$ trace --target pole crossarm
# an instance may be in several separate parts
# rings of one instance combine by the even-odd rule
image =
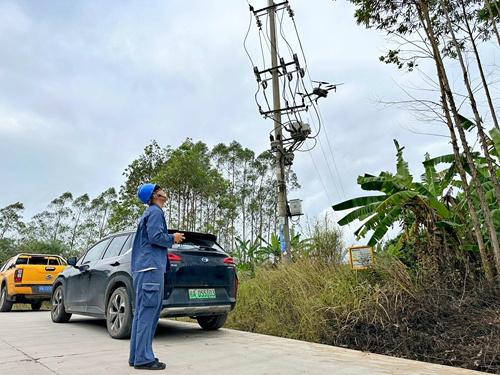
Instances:
[[[269,111],[263,111],[260,107],[259,109],[260,113],[265,117],[269,117],[275,113],[278,112],[282,114],[292,114],[296,112],[298,111],[296,110],[307,110],[307,107],[308,108],[306,104],[297,105],[297,106],[274,109]]]
[[[286,6],[288,6],[289,1],[285,1],[283,2],[267,6],[258,10],[255,10],[253,6],[250,5],[250,11],[252,11],[256,18],[263,14],[267,13],[270,9],[274,9],[274,11],[277,11],[286,8]]]

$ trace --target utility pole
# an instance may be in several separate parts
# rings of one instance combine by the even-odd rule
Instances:
[[[280,232],[280,241],[283,263],[291,262],[290,242],[288,216],[287,209],[287,201],[284,159],[284,154],[281,115],[281,109],[279,76],[278,67],[276,31],[276,25],[275,18],[276,16],[274,0],[268,0],[268,6],[270,18],[271,59],[271,68],[273,91],[273,113],[275,140],[277,141],[276,164],[276,175],[278,186],[277,190],[278,200],[278,220]]]
[[[317,134],[312,137],[310,126],[302,120],[300,113],[316,106],[319,98],[326,98],[330,90],[336,90],[338,84],[331,84],[320,81],[313,81],[319,84],[309,92],[303,80],[306,73],[305,68],[300,65],[299,57],[291,49],[290,45],[283,35],[290,51],[291,60],[285,61],[285,57],[278,54],[278,44],[276,32],[276,20],[278,12],[287,12],[295,26],[294,13],[287,0],[276,3],[272,0],[268,0],[266,7],[257,10],[249,4],[250,12],[254,14],[259,32],[259,38],[262,51],[263,49],[261,34],[265,40],[269,39],[271,46],[271,67],[262,69],[254,65],[253,70],[258,86],[255,97],[260,114],[266,119],[272,117],[274,124],[274,137],[270,134],[271,147],[270,152],[275,154],[275,169],[277,184],[277,194],[278,216],[280,246],[283,263],[291,262],[292,257],[290,243],[289,218],[302,215],[301,200],[297,199],[287,202],[287,193],[285,167],[293,165],[294,152],[300,148],[308,138],[316,138]],[[265,91],[270,80],[272,84],[273,98],[272,109]],[[257,95],[261,92],[265,100],[264,108],[257,99]],[[264,24],[261,18],[265,18],[270,27],[269,33],[262,28]],[[281,102],[280,89],[282,83],[283,87],[283,107]],[[290,83],[295,79],[297,83],[296,88],[292,88]],[[282,124],[282,115],[287,119]],[[302,92],[298,92],[300,82]],[[280,15],[280,28],[283,17]],[[286,86],[291,90],[289,94]],[[283,128],[287,133],[283,135]]]

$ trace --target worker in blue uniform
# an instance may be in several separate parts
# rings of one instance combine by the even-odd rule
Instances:
[[[130,345],[129,365],[136,369],[159,370],[165,369],[166,365],[154,357],[152,346],[152,342],[162,307],[164,288],[164,277],[169,265],[167,257],[167,249],[175,243],[181,243],[185,236],[181,233],[168,234],[164,213],[162,209],[167,199],[164,191],[160,186],[153,184],[144,184],[138,190],[138,196],[141,201],[149,206],[140,219],[133,245],[131,263],[133,282],[136,296],[135,303],[135,312],[133,320]]]

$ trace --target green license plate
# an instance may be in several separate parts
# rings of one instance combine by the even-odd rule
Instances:
[[[215,289],[189,289],[189,299],[212,299],[216,298],[216,296]]]

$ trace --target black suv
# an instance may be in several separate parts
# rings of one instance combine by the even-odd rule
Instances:
[[[131,254],[135,231],[124,231],[107,236],[86,251],[80,259],[68,258],[69,267],[59,274],[53,284],[51,300],[51,313],[52,321],[58,323],[67,322],[73,313],[106,319],[108,331],[113,338],[121,339],[130,337],[135,297],[131,273]],[[165,287],[161,317],[190,317],[197,320],[202,329],[213,330],[222,327],[226,320],[228,313],[235,308],[238,282],[234,260],[217,244],[215,235],[190,232],[184,232],[186,240],[180,244],[176,244],[167,251],[171,269],[165,274]],[[172,234],[177,231],[169,230]]]

